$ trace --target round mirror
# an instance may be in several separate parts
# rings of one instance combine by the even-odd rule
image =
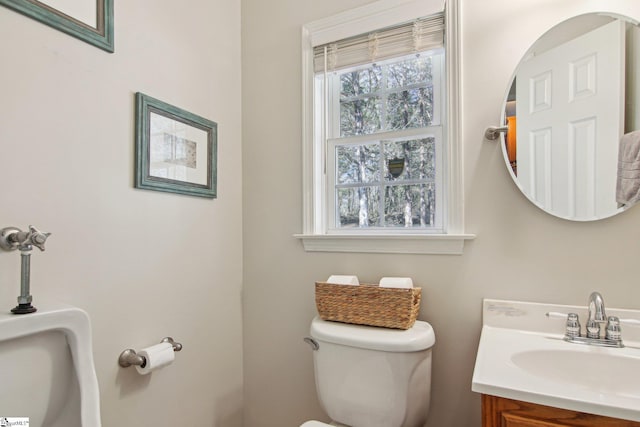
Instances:
[[[559,24],[540,37],[526,53],[514,73],[503,111],[503,122],[507,129],[503,139],[503,154],[512,178],[529,200],[548,213],[568,220],[585,221],[602,219],[619,213],[635,202],[640,193],[640,157],[633,163],[640,150],[640,98],[640,80],[637,69],[640,65],[640,30],[636,21],[622,16],[604,13],[593,13],[575,17]],[[628,179],[618,180],[619,146],[630,163],[620,162],[623,167],[635,167],[636,172],[626,171]]]

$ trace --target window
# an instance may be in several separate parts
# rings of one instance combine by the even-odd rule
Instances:
[[[441,0],[384,0],[324,20],[309,24],[303,28],[304,117],[305,203],[305,231],[300,236],[307,250],[337,251],[425,253],[461,253],[464,240],[474,236],[460,233],[462,222],[461,183],[455,118],[450,117],[453,110],[448,89],[458,94],[450,76],[457,76],[457,71],[451,70],[450,49],[445,49],[445,14]]]
[[[327,108],[329,118],[327,148],[327,232],[354,231],[358,232],[392,228],[402,232],[416,230],[442,231],[443,208],[442,197],[443,140],[441,127],[442,107],[443,51],[440,49],[368,65],[351,70],[316,76],[316,87],[322,87],[326,80],[329,95]]]

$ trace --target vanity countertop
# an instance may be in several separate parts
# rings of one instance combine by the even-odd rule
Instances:
[[[587,306],[574,306],[485,299],[483,303],[483,325],[471,387],[475,392],[577,411],[636,421],[640,421],[640,326],[622,325],[623,348],[612,348],[564,342],[565,319],[545,316],[547,312],[578,313],[584,328],[587,317]],[[607,315],[627,319],[640,320],[640,310],[632,310],[607,308]]]

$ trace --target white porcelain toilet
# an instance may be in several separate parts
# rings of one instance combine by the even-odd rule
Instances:
[[[88,315],[82,310],[74,307],[39,303],[37,312],[23,315],[0,313],[0,366],[6,367],[0,370],[0,417],[28,418],[30,426],[63,427],[101,427],[98,383],[93,360],[90,323]]]
[[[430,398],[432,347],[435,342],[435,335],[431,325],[419,320],[409,330],[401,330],[355,325],[325,321],[317,317],[312,320],[310,331],[311,338],[318,346],[313,353],[317,393],[322,407],[332,420],[332,425],[316,421],[307,421],[300,427],[318,427],[341,425],[356,427],[421,427],[425,424],[429,408]]]

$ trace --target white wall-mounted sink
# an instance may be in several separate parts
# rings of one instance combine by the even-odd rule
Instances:
[[[0,397],[0,417],[28,417],[31,425],[53,427],[101,427],[99,389],[93,359],[90,321],[86,312],[78,308],[59,304],[50,304],[39,301],[37,313],[18,315],[0,311]]]
[[[565,320],[545,317],[546,312],[577,312],[586,324],[586,307],[493,300],[485,300],[483,310],[483,326],[472,383],[472,391],[566,409],[636,421],[640,421],[640,327],[623,327],[624,348],[609,348],[563,342]],[[640,319],[640,311],[607,309],[607,314],[627,319]]]

